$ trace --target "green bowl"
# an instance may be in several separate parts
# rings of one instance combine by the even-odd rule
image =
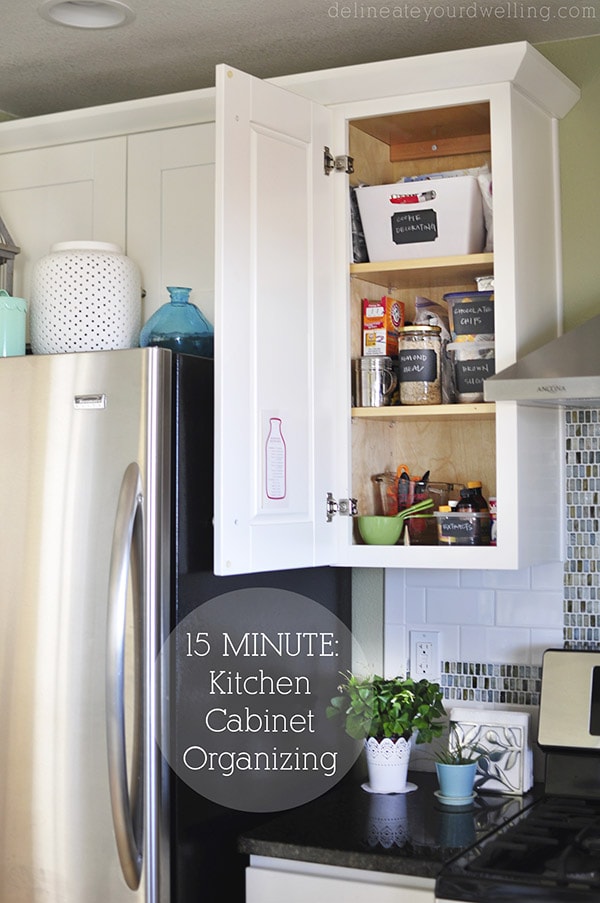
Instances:
[[[403,518],[391,516],[358,516],[357,518],[359,533],[366,544],[385,545],[392,545],[397,543],[401,535],[404,522]]]

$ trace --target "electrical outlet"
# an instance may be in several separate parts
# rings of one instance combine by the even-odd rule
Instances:
[[[440,679],[439,633],[435,631],[410,631],[410,673],[414,680],[426,679],[435,681]]]

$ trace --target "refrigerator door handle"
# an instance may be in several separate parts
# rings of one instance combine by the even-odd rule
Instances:
[[[141,474],[137,463],[131,463],[124,472],[117,507],[111,553],[108,601],[106,661],[106,719],[108,768],[111,808],[118,854],[125,882],[134,891],[140,884],[142,870],[143,798],[143,769],[142,762],[143,740],[142,672],[143,626],[142,618],[143,568],[143,500]],[[126,694],[132,694],[133,710],[131,729],[131,774],[128,774],[128,762],[126,710]],[[126,657],[128,597],[131,601],[133,651],[130,660]]]

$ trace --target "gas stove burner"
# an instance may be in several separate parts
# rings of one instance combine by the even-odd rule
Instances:
[[[494,834],[455,861],[463,876],[459,879],[455,870],[451,877],[458,882],[474,882],[479,895],[486,892],[482,899],[497,899],[491,893],[501,887],[519,888],[523,897],[543,898],[544,902],[581,900],[598,902],[600,898],[600,802],[576,799],[545,798],[526,810]],[[463,899],[480,899],[478,895]]]
[[[584,836],[577,840],[583,849],[591,853],[600,853],[600,824],[596,824],[586,832]]]
[[[581,830],[575,837],[570,845],[565,848],[554,864],[552,860],[548,862],[549,875],[562,883],[581,883],[591,887],[600,886],[600,824],[598,819],[594,819],[591,824]]]
[[[555,880],[560,884],[581,884],[587,887],[600,887],[600,859],[574,847],[565,849],[556,860],[548,859],[545,878]]]

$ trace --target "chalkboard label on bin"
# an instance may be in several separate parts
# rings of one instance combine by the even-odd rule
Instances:
[[[453,304],[452,314],[455,335],[482,334],[494,334],[494,305],[492,301],[472,301]]]
[[[401,382],[435,382],[438,376],[437,369],[438,357],[435,350],[431,349],[415,349],[413,350],[402,350],[399,354],[399,370]]]
[[[444,544],[471,545],[488,545],[490,540],[490,518],[488,513],[471,513],[467,512],[444,514],[435,512],[438,525],[438,533],[439,543]]]
[[[479,392],[483,391],[483,381],[495,373],[495,358],[487,358],[464,361],[456,361],[455,366],[457,389],[460,394],[466,394]]]
[[[392,239],[395,244],[403,244],[434,241],[438,236],[437,213],[432,209],[417,211],[405,211],[394,213],[391,218]]]

